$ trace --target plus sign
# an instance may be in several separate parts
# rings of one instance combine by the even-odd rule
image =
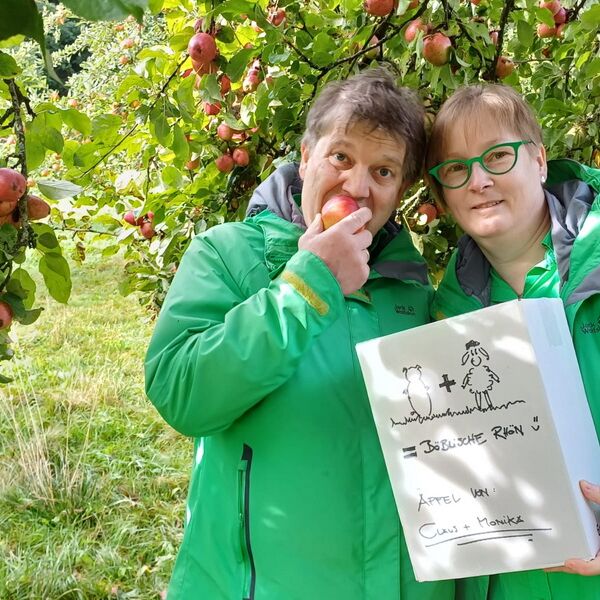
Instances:
[[[445,387],[447,392],[451,394],[451,386],[456,385],[456,382],[453,380],[449,380],[448,378],[448,374],[443,374],[443,381],[439,385],[440,388]]]

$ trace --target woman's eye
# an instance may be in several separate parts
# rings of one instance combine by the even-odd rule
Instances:
[[[342,153],[335,153],[334,156],[335,160],[339,162],[345,162],[347,159],[346,155]]]
[[[498,160],[502,159],[508,155],[508,152],[503,150],[502,150],[494,152],[491,156],[492,160]]]
[[[448,172],[460,173],[466,170],[466,166],[464,163],[460,163],[456,162],[458,163],[453,163],[447,166],[446,168]]]

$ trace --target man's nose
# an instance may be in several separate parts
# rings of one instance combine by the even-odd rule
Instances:
[[[344,170],[343,191],[355,199],[368,198],[370,194],[370,187],[371,177],[368,169],[359,165],[355,165],[345,171]]]
[[[490,174],[484,169],[480,163],[476,162],[472,164],[471,175],[468,184],[469,191],[480,192],[487,187],[493,184]]]

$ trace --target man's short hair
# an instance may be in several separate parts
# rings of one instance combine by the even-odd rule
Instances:
[[[435,119],[430,135],[425,162],[426,172],[447,158],[446,151],[450,136],[456,134],[455,125],[471,128],[479,126],[483,118],[491,117],[501,126],[523,140],[532,140],[538,147],[543,143],[541,128],[531,108],[520,94],[508,85],[488,83],[464,86],[455,91],[453,95],[444,102]],[[427,181],[439,201],[445,204],[442,186],[432,177],[427,176]],[[526,149],[531,152],[535,151],[534,147]]]
[[[424,125],[424,110],[422,104],[415,93],[407,88],[398,86],[388,71],[380,67],[367,70],[345,80],[329,82],[325,85],[308,112],[305,131],[302,142],[310,149],[339,122],[346,123],[347,129],[359,124],[365,124],[375,130],[379,130],[396,139],[403,144],[405,151],[403,169],[403,181],[413,182],[421,175],[426,142],[426,135]]]

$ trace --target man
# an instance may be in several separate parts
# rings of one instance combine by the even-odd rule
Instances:
[[[195,438],[196,459],[189,492],[187,524],[169,590],[169,600],[366,600],[442,600],[453,597],[453,582],[419,584],[414,579],[354,347],[357,342],[426,323],[431,293],[423,260],[411,244],[409,234],[390,220],[405,190],[419,175],[425,144],[422,109],[411,92],[396,87],[387,72],[376,70],[327,85],[310,110],[301,149],[301,164],[282,167],[256,190],[246,222],[224,224],[196,237],[184,257],[161,312],[146,360],[147,393],[162,415],[176,430]],[[354,197],[361,208],[324,232],[319,212],[324,203],[338,193]]]

